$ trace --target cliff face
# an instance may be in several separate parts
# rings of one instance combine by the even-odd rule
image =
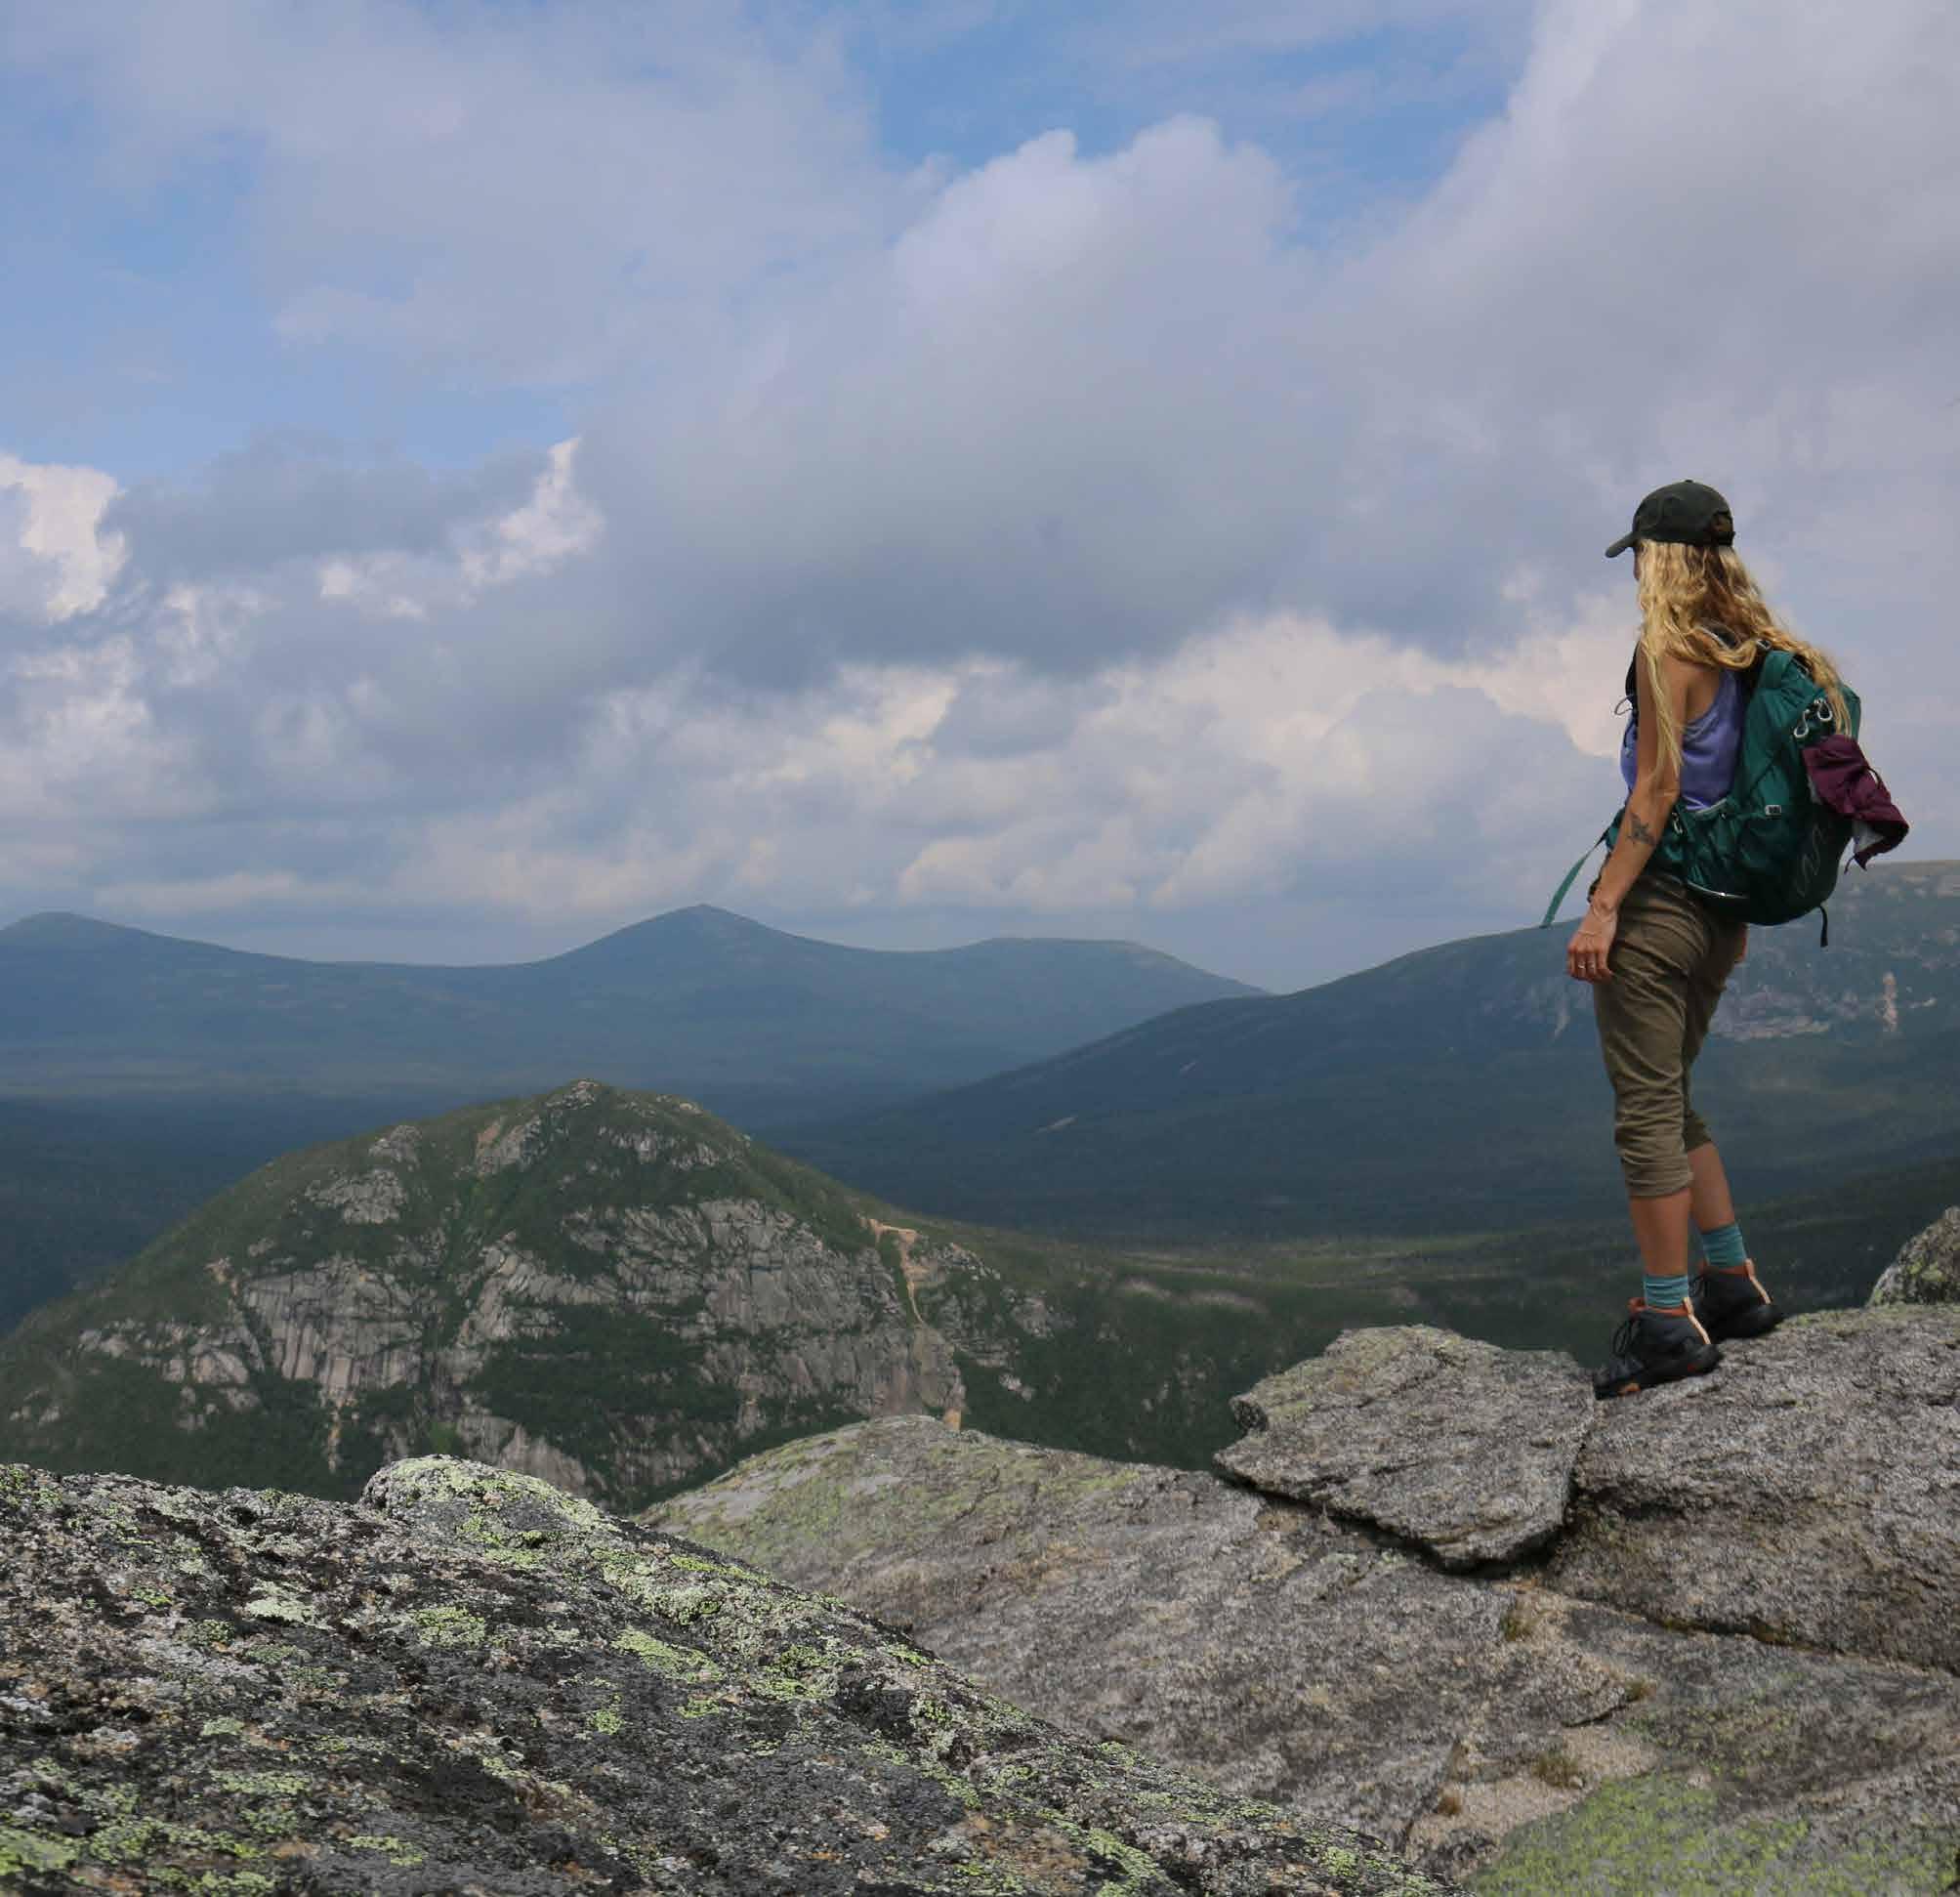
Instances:
[[[54,1464],[211,1481],[256,1480],[349,1495],[383,1461],[437,1446],[539,1476],[573,1493],[641,1500],[764,1443],[854,1418],[912,1412],[957,1413],[967,1402],[959,1350],[998,1363],[1048,1322],[1038,1299],[1013,1293],[969,1250],[867,1218],[831,1183],[779,1159],[686,1102],[578,1083],[538,1099],[478,1110],[293,1157],[252,1176],[99,1290],[38,1316],[0,1351],[0,1452]]]
[[[1889,1307],[1808,1317],[1730,1353],[1716,1375],[1617,1404],[1596,1405],[1579,1367],[1556,1353],[1506,1353],[1425,1328],[1352,1332],[1322,1357],[1263,1384],[1235,1405],[1246,1438],[1218,1458],[1230,1480],[1032,1449],[908,1419],[860,1425],[768,1454],[655,1511],[656,1522],[887,1617],[997,1690],[1081,1732],[1133,1742],[1222,1786],[1373,1832],[1436,1874],[1466,1876],[1478,1890],[1657,1897],[1691,1892],[1930,1893],[1954,1889],[1960,1858],[1960,1307]]]
[[[679,1541],[623,1524],[533,1479],[433,1457],[384,1470],[358,1507],[243,1490],[213,1494],[0,1464],[0,1888],[28,1897],[86,1891],[196,1891],[261,1897],[415,1897],[415,1893],[725,1893],[727,1897],[923,1897],[927,1893],[1441,1897],[1444,1890],[1358,1835],[1223,1794],[1119,1749],[1073,1740],[986,1693],[888,1628]]]

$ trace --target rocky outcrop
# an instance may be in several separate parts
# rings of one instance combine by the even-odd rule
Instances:
[[[1928,1892],[1951,1888],[1960,1855],[1960,1309],[1820,1314],[1731,1350],[1718,1374],[1622,1403],[1572,1405],[1577,1366],[1468,1345],[1425,1329],[1352,1334],[1319,1365],[1270,1381],[1241,1402],[1249,1441],[1220,1457],[1238,1482],[1033,1450],[909,1419],[861,1425],[759,1457],[655,1512],[659,1523],[890,1618],[1000,1692],[1086,1734],[1120,1736],[1238,1792],[1370,1830],[1431,1869],[1502,1892]]]
[[[1908,1242],[1875,1284],[1868,1301],[1871,1306],[1960,1303],[1960,1205],[1948,1209],[1935,1224]]]
[[[1216,1458],[1224,1472],[1266,1492],[1305,1501],[1420,1542],[1451,1569],[1511,1560],[1551,1539],[1563,1522],[1576,1451],[1594,1416],[1590,1381],[1564,1353],[1508,1351],[1429,1327],[1348,1331],[1320,1357],[1262,1382],[1231,1405],[1235,1419],[1248,1435]]]
[[[1120,1748],[1071,1738],[984,1691],[891,1629],[671,1538],[623,1524],[537,1481],[440,1457],[383,1470],[358,1507],[244,1489],[218,1494],[0,1465],[0,1888],[26,1897],[93,1890],[407,1897],[414,1893],[727,1893],[729,1897],[913,1897],[913,1893],[1090,1893],[1440,1897],[1444,1889],[1356,1834],[1227,1795]]]

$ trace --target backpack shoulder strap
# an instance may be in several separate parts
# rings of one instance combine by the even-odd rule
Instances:
[[[1541,929],[1551,925],[1566,896],[1581,870],[1601,844],[1606,842],[1611,833],[1611,825],[1590,846],[1585,853],[1568,870],[1552,899],[1544,917],[1539,925]]]

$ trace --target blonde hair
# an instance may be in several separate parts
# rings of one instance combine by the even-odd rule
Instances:
[[[1795,636],[1774,614],[1742,561],[1730,546],[1701,547],[1657,541],[1641,541],[1638,547],[1638,592],[1643,621],[1640,648],[1647,668],[1663,759],[1673,768],[1680,768],[1682,738],[1663,678],[1662,661],[1666,656],[1740,672],[1752,669],[1771,650],[1793,652],[1829,699],[1842,730],[1847,715],[1839,671],[1825,653]]]

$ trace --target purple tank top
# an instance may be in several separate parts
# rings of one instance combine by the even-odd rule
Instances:
[[[1723,668],[1716,697],[1707,710],[1684,728],[1682,738],[1681,806],[1691,810],[1707,808],[1727,796],[1732,785],[1747,700],[1738,672]],[[1628,716],[1621,748],[1622,775],[1630,792],[1637,774],[1637,712]]]

